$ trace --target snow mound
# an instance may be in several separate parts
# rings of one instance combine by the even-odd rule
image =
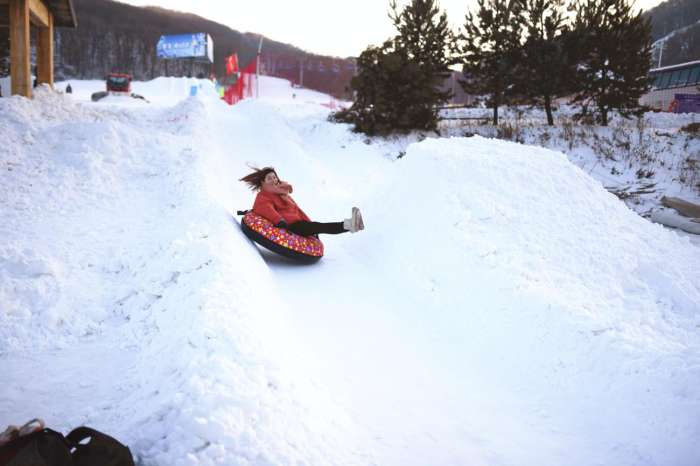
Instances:
[[[451,416],[471,426],[467,430],[494,443],[492,454],[496,459],[502,449],[514,447],[506,464],[691,464],[700,452],[691,439],[700,433],[696,406],[700,361],[700,340],[696,331],[700,324],[700,251],[687,240],[639,217],[559,152],[478,137],[428,140],[410,146],[396,167],[397,177],[372,215],[380,230],[394,229],[397,234],[375,238],[382,257],[373,258],[382,268],[380,275],[401,277],[402,287],[411,291],[412,308],[406,310],[440,341],[432,349],[452,371],[451,380],[463,400],[489,393],[510,406],[479,414],[479,404],[454,400]],[[506,424],[511,424],[513,439],[530,439],[539,451],[528,451],[527,441],[494,442]],[[513,410],[527,414],[509,417]],[[564,432],[578,432],[569,439]]]
[[[655,310],[660,314],[672,313],[675,317],[685,320],[689,331],[698,322],[697,306],[700,296],[696,282],[697,264],[688,258],[689,242],[638,216],[589,176],[569,162],[563,154],[544,149],[476,137],[471,138],[432,139],[410,146],[404,161],[399,164],[400,178],[414,181],[396,186],[386,204],[396,220],[409,224],[414,211],[429,212],[431,225],[426,229],[415,223],[404,233],[417,240],[429,230],[443,231],[449,240],[436,245],[444,257],[450,257],[449,249],[454,249],[483,259],[482,265],[508,273],[509,281],[529,293],[542,294],[557,304],[569,306],[577,315],[616,321]],[[627,305],[611,298],[625,295],[632,290],[640,302]],[[412,201],[411,210],[398,208],[410,194]],[[430,255],[435,256],[436,250],[430,247]]]
[[[290,81],[284,79],[265,76],[260,76],[260,88],[259,93],[262,100],[280,103],[284,102],[291,103],[298,101],[306,103],[327,104],[333,99],[329,95],[309,89],[303,88],[293,87]]]

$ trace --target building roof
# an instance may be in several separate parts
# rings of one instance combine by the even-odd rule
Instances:
[[[652,88],[655,90],[659,90],[677,88],[685,88],[689,87],[693,88],[700,85],[700,61],[695,61],[686,63],[650,70],[650,75],[653,79]]]
[[[73,4],[73,0],[43,0],[43,1],[52,13],[54,18],[54,27],[64,27],[73,28],[77,27],[77,17],[75,13],[75,9]],[[0,5],[9,5],[9,0],[0,0]],[[0,24],[6,13],[4,15],[0,11]]]
[[[653,68],[649,70],[650,73],[654,73],[664,71],[668,71],[682,68],[700,64],[700,60],[696,61],[694,61],[683,63],[665,66],[666,67]]]
[[[77,28],[77,18],[72,0],[45,0],[47,5],[54,15],[54,27],[62,27]]]

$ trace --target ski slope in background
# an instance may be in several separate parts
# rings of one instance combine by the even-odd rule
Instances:
[[[162,78],[133,88],[153,103],[111,97],[97,104],[87,102],[100,82],[71,82],[75,94],[64,97],[40,88],[34,101],[0,98],[0,217],[0,370],[0,424],[17,424],[37,415],[63,432],[84,423],[122,439],[144,465],[582,465],[697,465],[700,448],[700,249],[681,237],[636,215],[558,152],[482,138],[429,139],[409,145],[405,157],[395,159],[407,140],[370,141],[326,120],[328,98],[271,78],[262,80],[262,99],[229,107],[218,100],[210,83]],[[240,232],[233,213],[251,206],[254,195],[236,180],[249,171],[248,165],[275,165],[281,177],[295,185],[295,199],[314,220],[336,221],[348,216],[353,205],[361,207],[367,228],[363,233],[324,237],[326,257],[314,267],[300,267],[255,247]],[[186,98],[193,83],[200,87],[195,98]]]

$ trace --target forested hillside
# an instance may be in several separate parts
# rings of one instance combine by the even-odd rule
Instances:
[[[161,60],[156,57],[156,44],[160,35],[199,32],[206,32],[212,36],[214,42],[215,74],[222,77],[225,73],[224,58],[233,53],[237,53],[242,66],[254,59],[260,38],[257,34],[239,32],[216,22],[191,14],[176,12],[160,8],[140,8],[108,0],[74,0],[79,22],[79,28],[59,30],[56,47],[57,77],[98,78],[111,71],[130,71],[138,80],[145,80],[164,75],[184,76],[201,74],[208,75],[211,70],[209,65],[191,63],[185,60]],[[265,39],[263,50],[265,61],[278,60],[282,57],[286,62],[295,63],[302,60],[317,64],[326,61],[338,62],[341,73],[334,73],[331,79],[319,79],[314,75],[319,73],[318,69],[307,70],[304,84],[315,89],[337,95],[343,94],[355,69],[348,66],[352,61],[317,56],[290,45]],[[268,66],[268,71],[277,71],[275,66]]]
[[[652,21],[652,40],[656,41],[669,35],[663,46],[663,51],[661,59],[661,66],[665,66],[680,63],[696,60],[700,60],[700,0],[669,0],[646,12]],[[654,53],[655,59],[654,65],[659,66],[659,60],[660,44]]]
[[[649,10],[646,14],[652,19],[652,39],[657,40],[676,30],[692,25],[700,21],[700,2],[697,0],[668,0]]]
[[[138,80],[149,80],[159,76],[209,75],[212,70],[219,77],[225,76],[225,57],[233,53],[238,53],[240,65],[244,66],[255,57],[260,38],[257,34],[239,32],[219,23],[194,15],[153,7],[141,8],[109,0],[74,0],[78,23],[78,29],[57,29],[55,47],[56,79],[101,79],[109,72],[129,72]],[[315,55],[288,44],[278,42],[265,38],[263,49],[263,61],[269,74],[298,79],[298,63],[305,63],[304,86],[338,96],[342,96],[354,72],[354,60]],[[160,36],[166,34],[180,34],[204,32],[213,36],[215,67],[208,64],[194,64],[187,60],[161,60],[156,57],[156,45]],[[0,75],[9,74],[8,28],[0,28]],[[295,65],[297,69],[296,73],[290,73]]]

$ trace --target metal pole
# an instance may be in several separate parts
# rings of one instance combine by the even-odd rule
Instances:
[[[260,39],[259,46],[256,59],[256,98],[259,98],[259,88],[260,62],[260,58],[263,41],[263,36],[261,36]]]
[[[304,66],[304,62],[302,58],[300,61],[300,73],[299,86],[300,88],[303,87]]]

